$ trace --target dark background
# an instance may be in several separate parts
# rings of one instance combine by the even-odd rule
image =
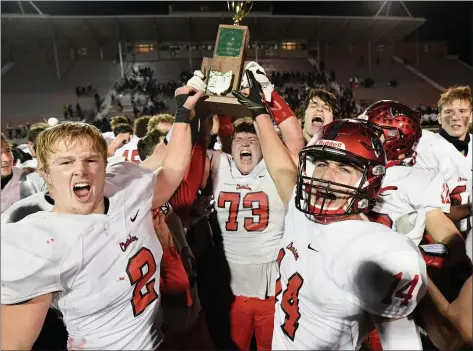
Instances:
[[[469,1],[404,1],[412,16],[426,18],[427,22],[416,33],[412,33],[406,40],[415,40],[417,35],[420,40],[427,40],[446,41],[449,45],[450,54],[458,54],[461,60],[473,65],[473,2]],[[54,15],[126,15],[167,14],[170,4],[174,11],[227,11],[227,5],[225,1],[208,2],[210,1],[180,2],[154,1],[112,1],[108,2],[102,1],[36,1],[35,5],[45,14]],[[274,2],[270,1],[259,1],[254,3],[252,11],[268,11],[272,8],[274,14],[345,16],[370,16],[375,14],[383,3],[382,1],[328,1],[324,2],[318,1],[305,2],[295,1]],[[21,13],[17,1],[1,1],[1,13]],[[390,16],[405,16],[406,14],[400,2],[391,1]],[[36,13],[32,6],[27,2],[22,2],[25,13]]]

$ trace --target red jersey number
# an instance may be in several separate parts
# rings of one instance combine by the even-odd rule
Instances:
[[[286,289],[282,292],[281,280],[281,272],[276,282],[275,302],[279,301],[278,298],[282,293],[281,300],[280,306],[285,315],[284,323],[280,326],[284,334],[294,341],[296,332],[297,332],[301,315],[299,308],[299,293],[304,281],[300,274],[296,271],[288,280]],[[281,249],[278,255],[277,262],[279,272],[281,263],[285,255],[285,250]]]
[[[246,231],[251,232],[264,230],[268,227],[269,221],[269,199],[266,193],[261,191],[259,192],[250,192],[245,195],[242,200],[242,208],[247,209],[251,209],[252,217],[245,217],[243,225]],[[228,205],[229,213],[228,218],[225,224],[226,231],[237,231],[239,226],[238,219],[238,212],[240,207],[241,193],[237,192],[220,192],[218,199],[217,206],[220,208],[226,208]],[[257,216],[257,220],[253,218]]]
[[[416,274],[412,280],[398,289],[396,289],[402,280],[403,273],[400,272],[394,276],[394,280],[390,287],[389,291],[381,303],[389,305],[392,304],[392,298],[394,297],[402,299],[401,306],[407,306],[412,298],[413,296],[413,292],[419,280],[419,275]]]
[[[131,302],[134,316],[137,317],[153,302],[158,298],[158,294],[155,288],[155,279],[153,277],[156,271],[156,263],[153,255],[149,249],[143,247],[132,257],[129,260],[126,270],[131,285],[135,285]],[[146,266],[148,270],[144,270]],[[145,288],[145,292],[141,291]]]
[[[126,161],[130,161],[135,163],[137,164],[141,163],[138,150],[134,149],[135,150],[125,150],[123,154],[123,157],[124,155]]]

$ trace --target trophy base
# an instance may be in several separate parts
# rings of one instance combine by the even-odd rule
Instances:
[[[211,114],[228,115],[234,118],[247,117],[251,115],[251,114],[245,106],[241,105],[235,97],[231,96],[224,96],[210,95],[206,100],[200,100],[197,104],[196,108],[199,112],[207,114]]]

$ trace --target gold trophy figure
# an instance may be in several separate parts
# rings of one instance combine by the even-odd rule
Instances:
[[[229,11],[233,13],[234,15],[233,17],[234,25],[239,25],[242,20],[249,14],[251,10],[253,5],[253,1],[227,1],[227,3]]]

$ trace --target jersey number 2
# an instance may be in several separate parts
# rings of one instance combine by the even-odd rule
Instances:
[[[129,278],[131,285],[135,285],[131,302],[133,310],[134,317],[139,316],[146,308],[159,297],[155,289],[155,279],[150,279],[156,273],[156,263],[153,255],[149,249],[145,248],[141,248],[134,256],[130,258],[127,267],[126,272]],[[145,267],[147,267],[146,274],[144,271]],[[146,291],[142,292],[144,287]]]
[[[267,194],[261,191],[259,192],[251,192],[246,194],[243,198],[243,208],[252,208],[252,215],[259,217],[256,221],[251,217],[244,218],[244,229],[250,232],[255,231],[262,231],[267,228],[269,220],[269,200]],[[237,220],[240,203],[241,194],[238,192],[220,192],[217,205],[221,208],[225,208],[227,202],[230,203],[229,208],[229,215],[225,227],[227,231],[238,231],[238,222]],[[255,202],[258,207],[252,207]]]

